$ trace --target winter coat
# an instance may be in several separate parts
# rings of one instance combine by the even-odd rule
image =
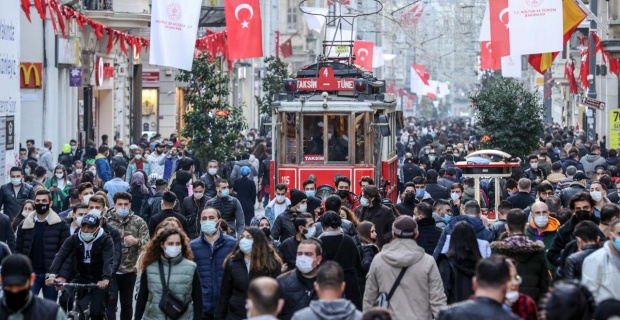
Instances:
[[[588,154],[580,159],[580,163],[583,165],[584,173],[588,174],[590,172],[595,170],[596,166],[600,165],[606,168],[607,168],[607,164],[605,158],[604,158],[597,154]]]
[[[502,304],[489,298],[483,297],[477,297],[474,299],[464,301],[460,303],[454,304],[440,312],[438,320],[473,320],[488,319],[491,314],[494,320],[517,320],[522,319],[505,310]]]
[[[566,169],[570,166],[575,166],[577,170],[583,171],[585,173],[583,165],[578,161],[573,159],[568,158],[562,161],[563,169],[563,173],[566,173]]]
[[[66,210],[67,206],[64,204],[68,203],[67,198],[73,188],[73,184],[66,178],[64,188],[57,190],[59,191],[52,192],[52,196],[53,204],[52,209],[56,212],[60,212]],[[54,176],[50,179],[46,179],[45,186],[48,190],[53,186],[58,186],[58,179]]]
[[[448,194],[450,191],[451,185],[455,183],[454,179],[455,179],[454,177],[446,175],[445,174],[442,178],[438,179],[437,184],[444,187],[448,190]]]
[[[442,229],[436,226],[435,219],[431,218],[424,218],[418,221],[418,227],[419,235],[417,239],[417,244],[423,248],[427,254],[432,255],[442,234]]]
[[[107,182],[112,179],[113,175],[110,165],[107,158],[103,155],[101,154],[97,154],[95,161],[97,175],[104,185]]]
[[[130,162],[127,167],[126,175],[126,182],[129,183],[131,182],[131,179],[134,173],[138,171],[137,166],[135,158],[130,161]],[[152,171],[150,162],[148,160],[144,159],[142,160],[143,164],[143,169],[142,169],[147,175],[147,176],[151,175]]]
[[[265,214],[264,212],[265,217],[269,220],[270,226],[273,226],[277,217],[275,215],[275,211],[274,213],[273,208],[276,203],[276,199],[275,198],[269,202],[265,208]],[[285,203],[287,208],[291,205],[289,198],[285,198]]]
[[[0,319],[4,320],[7,319],[21,319],[54,320],[59,320],[68,319],[65,313],[61,308],[59,304],[53,301],[38,297],[31,294],[26,303],[20,310],[14,311],[8,308],[5,303],[0,303]]]
[[[47,217],[47,225],[43,234],[44,241],[43,245],[44,253],[45,270],[48,271],[52,265],[57,252],[58,252],[65,241],[70,235],[70,230],[68,224],[57,215],[51,208]],[[34,233],[36,212],[33,212],[25,218],[23,222],[18,228],[16,232],[16,246],[15,253],[20,253],[29,256],[32,251],[32,246],[34,242]]]
[[[560,173],[552,173],[547,177],[547,181],[548,181],[554,186],[555,186],[561,181],[567,177],[564,174]]]
[[[289,208],[279,215],[278,216],[275,221],[271,228],[271,236],[276,240],[283,242],[287,239],[294,236],[296,232],[293,222],[293,217],[298,214],[294,212]]]
[[[179,159],[178,157],[166,156],[160,160],[159,164],[164,166],[163,176],[163,180],[164,179],[170,182],[171,181],[171,177],[174,172],[176,172],[176,168],[178,164]]]
[[[548,291],[550,283],[549,272],[545,258],[545,248],[543,242],[534,242],[530,240],[524,235],[513,235],[501,241],[492,242],[490,246],[493,253],[504,255],[512,259],[516,262],[517,273],[521,276],[522,282],[519,287],[519,292],[526,294],[534,300],[538,302]]]
[[[12,183],[8,182],[10,183],[5,184],[0,187],[0,208],[4,208],[3,212],[9,217],[12,222],[16,215],[20,214],[21,207],[25,201],[29,199],[34,201],[35,195],[33,188],[29,185],[25,183],[22,183],[16,197],[13,187]]]
[[[549,250],[552,246],[554,240],[556,236],[558,228],[560,227],[560,222],[556,219],[552,217],[549,217],[549,221],[547,225],[544,229],[539,229],[536,225],[534,219],[531,220],[527,228],[525,233],[531,241],[542,241],[545,247],[545,251]],[[550,271],[553,273],[556,267],[556,266],[547,259],[547,265]]]
[[[220,232],[220,235],[213,245],[210,245],[202,234],[199,238],[190,241],[190,247],[193,253],[199,276],[202,290],[202,296],[203,314],[213,315],[215,311],[220,291],[222,280],[224,273],[224,261],[226,257],[233,249],[236,244],[236,239],[233,238]]]
[[[249,225],[251,221],[255,214],[254,206],[257,200],[257,194],[256,185],[253,180],[245,177],[241,178],[236,180],[234,186],[235,184],[235,188],[236,196],[240,203],[245,217],[245,225]]]
[[[104,280],[110,281],[112,276],[112,262],[114,255],[114,248],[112,239],[104,230],[99,229],[98,233],[92,241],[90,250],[86,248],[86,244],[79,238],[79,232],[75,233],[66,240],[58,252],[48,273],[57,275],[66,279],[78,277],[90,282],[96,282]],[[88,262],[84,261],[88,258]]]
[[[614,245],[612,241],[607,241],[602,248],[589,255],[584,261],[582,267],[582,278],[581,283],[587,287],[593,295],[597,303],[609,299],[613,299],[620,300],[620,271],[614,262],[612,257],[613,253],[610,246]]]
[[[150,239],[148,226],[144,220],[133,212],[130,212],[128,216],[121,221],[116,214],[116,210],[113,208],[108,211],[106,215],[106,222],[118,231],[121,239],[123,239],[127,236],[132,236],[137,239],[138,243],[129,247],[124,240],[122,242],[122,252],[121,261],[118,272],[123,273],[137,273],[136,266],[138,257],[141,252],[141,248],[148,243]]]
[[[514,208],[523,210],[528,207],[532,205],[536,201],[534,197],[529,194],[531,193],[523,192],[518,192],[518,193],[514,195],[507,198],[506,201],[510,202]]]
[[[220,177],[216,175],[215,176],[211,176],[211,175],[207,173],[203,175],[199,178],[205,183],[205,196],[207,196],[211,198],[215,197],[217,194],[215,183]]]
[[[447,298],[447,303],[450,304],[456,303],[462,301],[468,300],[474,292],[472,285],[472,279],[475,274],[475,262],[469,260],[463,261],[456,261],[443,254],[439,258],[437,263],[442,280],[445,294]]]
[[[582,276],[582,269],[583,261],[592,253],[601,248],[596,244],[590,244],[592,245],[587,245],[584,249],[574,253],[569,256],[566,260],[563,268],[564,278],[567,279],[572,279],[581,280]]]
[[[446,253],[449,246],[451,232],[458,222],[465,221],[469,223],[474,229],[478,242],[482,257],[488,257],[490,254],[490,250],[488,247],[489,243],[494,240],[494,234],[483,224],[481,219],[465,215],[460,215],[452,218],[447,226],[443,230],[437,246],[434,251],[433,256],[436,260],[441,253]]]
[[[559,196],[561,201],[564,208],[568,208],[570,199],[572,196],[582,192],[587,191],[586,190],[585,186],[581,183],[576,181],[572,183],[571,183],[568,188],[566,188],[562,189]]]
[[[433,258],[425,253],[423,249],[412,239],[397,239],[385,246],[381,252],[376,256],[367,275],[366,286],[363,303],[365,309],[372,307],[379,294],[389,292],[402,268],[408,267],[400,283],[390,301],[389,309],[393,312],[395,320],[408,319],[431,319],[439,314],[440,308],[446,306],[446,298],[439,270]]]
[[[151,320],[156,320],[167,319],[166,315],[160,310],[159,306],[163,293],[163,285],[161,281],[159,266],[160,260],[163,264],[164,278],[168,283],[168,287],[175,295],[179,299],[188,306],[185,312],[178,320],[200,320],[202,315],[201,292],[196,265],[193,261],[184,258],[182,254],[175,258],[169,259],[162,256],[156,261],[147,266],[146,271],[141,275],[136,304],[134,319]]]
[[[246,308],[247,290],[251,281],[256,278],[265,276],[275,278],[280,274],[280,265],[272,272],[265,270],[258,273],[248,270],[243,256],[239,256],[231,259],[224,267],[224,272],[222,280],[220,292],[214,315],[214,319],[239,320],[246,318]]]
[[[277,280],[285,302],[285,304],[282,310],[278,316],[279,319],[288,320],[292,318],[295,312],[308,306],[311,301],[319,299],[318,298],[317,294],[312,284],[305,280],[305,279],[298,270],[295,269],[279,276]],[[314,282],[315,278],[307,280]]]
[[[309,306],[295,313],[292,319],[295,320],[361,320],[362,316],[362,312],[356,309],[354,305],[348,300],[342,299],[331,301],[311,301]]]
[[[576,216],[573,215],[568,221],[557,229],[556,236],[553,242],[551,247],[547,251],[547,257],[548,261],[556,266],[561,266],[564,264],[564,260],[562,256],[563,249],[565,258],[575,251],[570,252],[566,252],[564,249],[566,248],[568,243],[576,239],[573,234],[575,226],[581,221],[578,221]],[[606,236],[598,229],[598,236],[599,236],[601,240],[606,239]],[[598,225],[595,217],[593,213],[589,220]]]
[[[188,196],[183,199],[180,208],[180,214],[185,217],[187,221],[189,232],[188,236],[192,239],[194,239],[198,237],[200,233],[200,221],[199,217],[202,212],[206,206],[207,201],[210,199],[205,194],[196,204],[196,198],[192,195],[193,196]]]
[[[450,199],[450,189],[438,184],[437,181],[426,181],[425,191],[429,193],[433,199],[437,200],[442,199]]]
[[[255,176],[258,176],[258,172],[249,160],[240,160],[234,165],[233,169],[229,178],[229,182],[233,183],[233,187],[234,187],[234,183],[237,179],[241,177],[240,173],[240,169],[245,166],[246,166],[250,169],[250,173],[248,177],[251,180],[253,180]]]
[[[358,275],[360,286],[360,290],[363,298],[365,289],[366,277],[370,268],[371,264],[375,257],[379,252],[379,250],[377,246],[373,244],[358,244],[357,247],[360,255],[361,261],[362,273]]]
[[[280,255],[283,261],[283,262],[287,264],[289,268],[294,268],[296,262],[297,254],[297,250],[300,243],[296,238],[296,236],[292,236],[285,240],[281,243],[279,249]]]
[[[6,214],[0,213],[0,242],[5,243],[11,250],[15,250],[15,234],[11,222]]]
[[[318,238],[321,240],[323,251],[323,261],[333,260],[341,266],[344,272],[344,280],[346,284],[344,292],[344,296],[352,302],[360,311],[362,308],[362,297],[358,280],[358,275],[363,274],[361,263],[361,259],[355,243],[351,237],[336,231],[326,231]]]
[[[173,217],[177,219],[181,224],[185,233],[189,235],[189,229],[185,217],[174,211],[170,209],[163,210],[156,215],[151,217],[150,221],[148,223],[149,232],[151,237],[152,237],[158,225],[164,220],[169,217]]]
[[[45,148],[40,148],[39,150],[38,165],[46,168],[47,170],[47,177],[53,177],[54,175],[55,162],[54,162],[52,153],[49,149]]]
[[[188,188],[187,186],[188,182],[192,179],[192,175],[186,171],[181,170],[177,172],[176,179],[175,178],[170,187],[170,191],[174,193],[179,201],[181,201],[189,196]]]
[[[536,196],[537,188],[538,184],[535,183],[534,180],[539,179],[543,181],[547,179],[548,171],[539,166],[535,172],[532,168],[525,169],[524,173],[524,177],[529,179],[531,182],[531,186],[530,195],[535,196]]]
[[[504,219],[499,219],[499,220],[489,227],[489,228],[493,233],[495,237],[494,241],[495,240],[499,240],[501,235],[506,232],[505,225],[506,227],[507,221]]]
[[[237,198],[231,196],[225,197],[221,197],[217,196],[209,200],[208,199],[206,206],[209,207],[213,207],[219,210],[221,214],[222,219],[226,220],[226,221],[231,229],[236,232],[237,235],[241,235],[245,226],[245,218],[243,210],[240,203]]]
[[[419,176],[422,177],[424,176],[424,171],[416,164],[411,161],[405,161],[402,167],[402,172],[401,176],[403,177],[403,183],[411,182],[414,178]]]
[[[386,206],[380,204],[369,207],[358,206],[355,210],[355,214],[360,222],[367,221],[371,222],[375,225],[377,236],[377,246],[381,248],[392,240],[392,225],[395,219],[394,215],[391,209]]]

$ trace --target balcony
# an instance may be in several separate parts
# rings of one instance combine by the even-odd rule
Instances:
[[[82,6],[83,12],[86,16],[112,28],[125,31],[133,29],[137,29],[148,28],[150,21],[150,0],[82,0]]]

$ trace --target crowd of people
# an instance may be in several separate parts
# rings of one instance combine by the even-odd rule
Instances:
[[[0,187],[0,252],[3,295],[0,311],[11,319],[64,319],[78,296],[77,307],[94,319],[154,319],[472,319],[489,315],[494,319],[609,319],[620,314],[620,184],[617,151],[585,141],[582,131],[549,124],[541,135],[541,150],[535,150],[511,176],[500,181],[501,190],[495,190],[493,179],[484,179],[477,195],[473,179],[464,177],[456,164],[478,148],[477,128],[460,121],[412,121],[402,132],[396,147],[401,163],[398,202],[382,197],[382,189],[368,176],[354,182],[347,176],[334,176],[334,194],[318,198],[316,181],[308,179],[299,190],[277,183],[274,195],[268,195],[270,142],[253,130],[238,139],[239,158],[221,163],[210,159],[203,174],[201,162],[187,147],[187,141],[174,135],[167,139],[146,136],[137,144],[125,149],[121,140],[80,149],[74,140],[64,146],[55,163],[50,140],[40,148],[28,139],[21,165],[10,168],[10,182]],[[78,290],[66,283],[95,284],[97,288]],[[500,200],[495,217],[486,214],[495,204],[496,194]],[[352,193],[352,183],[360,184],[361,194]],[[265,208],[264,215],[254,213],[259,204]]]

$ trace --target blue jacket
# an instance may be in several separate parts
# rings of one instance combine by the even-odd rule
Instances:
[[[224,261],[226,257],[233,249],[237,241],[232,237],[220,233],[220,237],[215,242],[213,246],[208,243],[203,235],[191,241],[190,246],[194,256],[194,261],[196,263],[202,289],[203,303],[203,314],[213,315],[215,311],[218,298],[220,294],[220,289],[224,271]]]
[[[108,159],[104,156],[100,154],[99,153],[96,157],[95,163],[97,172],[97,174],[104,184],[110,180],[111,180],[113,175],[112,172]]]
[[[459,215],[452,218],[449,223],[444,229],[442,233],[438,243],[434,251],[433,256],[437,260],[444,246],[448,236],[451,235],[452,230],[458,222],[464,221],[468,222],[473,228],[476,234],[477,239],[486,241],[490,244],[494,239],[494,234],[483,224],[481,219],[476,218],[466,215]]]

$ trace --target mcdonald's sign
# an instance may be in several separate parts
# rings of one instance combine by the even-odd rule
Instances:
[[[42,88],[42,63],[30,63],[26,62],[24,63],[20,63],[19,71],[20,73],[20,88],[30,89],[31,88]]]

